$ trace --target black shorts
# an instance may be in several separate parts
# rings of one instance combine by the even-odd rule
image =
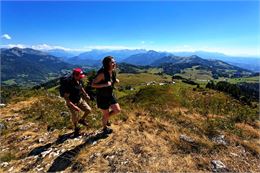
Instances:
[[[113,96],[115,95],[109,96],[101,96],[97,95],[97,104],[98,108],[102,109],[104,110],[109,109],[110,106],[114,104],[118,103],[115,97]]]

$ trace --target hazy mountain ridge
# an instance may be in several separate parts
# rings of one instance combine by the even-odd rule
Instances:
[[[74,67],[72,65],[62,61],[60,58],[50,55],[44,52],[27,48],[28,49],[12,48],[11,49],[1,50],[1,81],[3,82],[7,80],[11,80],[17,84],[25,84],[34,83],[36,84],[48,80],[49,78],[57,76],[62,73],[62,70],[70,69]]]
[[[140,53],[146,52],[146,50],[140,49],[131,50],[127,49],[117,50],[107,50],[97,49],[93,49],[93,50],[85,52],[82,53],[77,56],[71,57],[72,58],[68,59],[68,62],[72,62],[74,64],[85,62],[86,64],[89,60],[93,62],[94,62],[94,59],[97,63],[98,61],[100,62],[105,56],[109,56],[109,55],[114,57],[118,62],[120,62],[124,59],[132,55]]]
[[[80,54],[80,52],[76,51],[68,51],[61,49],[53,49],[49,50],[43,51],[51,55],[62,58],[62,59],[67,60],[69,58],[76,56]]]
[[[155,61],[170,54],[171,53],[162,52],[158,52],[151,50],[148,51],[148,52],[137,54],[131,56],[121,61],[129,64],[138,65],[146,66],[144,65],[150,65]]]
[[[89,69],[97,69],[101,67],[102,63],[102,54],[115,56],[112,51],[103,51],[95,50],[70,58],[64,58],[52,56],[45,52],[28,48],[24,49],[14,48],[9,49],[1,49],[2,77],[2,83],[9,85],[14,84],[39,84],[60,74],[62,70],[67,69],[71,70],[76,65],[88,68]],[[208,59],[204,59],[196,55],[188,56],[189,57],[178,56],[165,52],[147,51],[140,49],[135,50],[120,50],[114,51],[114,53],[123,54],[130,54],[138,52],[143,52],[132,55],[118,62],[119,66],[121,65],[121,72],[126,72],[137,73],[153,66],[157,68],[162,68],[164,73],[173,75],[187,68],[191,68],[195,66],[199,69],[204,69],[212,72],[214,78],[219,76],[230,77],[239,77],[253,74],[253,72],[235,66],[219,60]],[[89,59],[85,57],[89,55]],[[129,64],[135,65],[133,67]]]

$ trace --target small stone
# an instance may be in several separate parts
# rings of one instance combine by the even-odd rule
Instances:
[[[45,168],[36,168],[37,172],[39,172],[43,170]]]
[[[229,154],[235,157],[238,157],[239,155],[235,153],[230,152],[232,153]]]
[[[0,103],[0,107],[5,107],[6,105],[7,104]]]
[[[194,143],[194,140],[191,138],[185,135],[180,135],[179,139],[180,137],[180,141],[181,140],[191,143]]]
[[[0,166],[6,168],[4,167],[8,166],[8,162],[3,162],[3,164],[2,162]]]
[[[223,135],[218,135],[220,136],[216,136],[212,138],[212,142],[213,141],[218,144],[225,145],[227,145],[227,143],[224,138],[226,137]]]
[[[129,163],[129,161],[127,160],[120,163],[123,165],[125,165]]]
[[[1,134],[3,130],[7,129],[8,128],[4,125],[6,124],[0,123],[0,132]]]
[[[29,126],[27,125],[23,125],[25,126],[20,126],[19,129],[23,131],[25,131],[29,129]]]
[[[115,158],[115,155],[110,155],[112,156],[108,156],[105,158],[111,160]]]
[[[10,172],[12,171],[14,167],[12,167],[7,171]]]
[[[219,160],[213,160],[211,161],[212,167],[212,171],[215,172],[227,172],[228,170],[224,164]]]
[[[40,143],[43,143],[45,141],[43,140],[45,139],[42,138],[38,139],[39,144]]]
[[[60,150],[56,151],[58,152],[52,152],[49,154],[49,158],[54,157],[55,157],[59,156],[60,152]]]
[[[41,153],[42,157],[44,157],[52,151],[52,148],[50,148],[50,149]]]

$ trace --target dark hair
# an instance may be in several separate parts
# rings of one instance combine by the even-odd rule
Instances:
[[[107,56],[103,59],[102,64],[103,62],[103,68],[108,71],[109,69],[109,63],[113,60],[111,59],[115,59],[111,56]]]

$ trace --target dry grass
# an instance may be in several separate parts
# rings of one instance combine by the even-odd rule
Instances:
[[[242,146],[244,146],[246,150],[250,151],[251,153],[255,155],[259,158],[260,158],[260,146],[254,141],[248,141],[244,140],[242,141],[241,142]]]
[[[255,129],[255,128],[247,124],[243,123],[237,123],[235,126],[238,128],[242,130],[242,132],[243,136],[247,136],[247,138],[258,138],[259,140],[260,136],[260,132],[259,129]]]
[[[94,143],[89,143],[80,149],[71,160],[72,164],[65,169],[64,172],[164,172],[207,172],[211,171],[211,160],[221,160],[232,172],[260,172],[259,163],[259,143],[257,140],[259,133],[257,127],[258,122],[253,126],[246,122],[240,123],[231,122],[229,118],[234,114],[228,114],[234,110],[236,106],[244,106],[234,102],[224,95],[213,92],[193,92],[190,86],[177,84],[177,86],[149,87],[136,94],[118,99],[123,111],[119,115],[115,116],[111,119],[114,132],[104,139],[100,139]],[[0,168],[0,171],[6,172],[13,166],[15,172],[21,172],[23,168],[35,164],[29,171],[34,172],[37,166],[41,167],[43,172],[47,171],[57,157],[44,156],[39,162],[36,162],[37,158],[26,156],[32,149],[52,142],[54,150],[73,150],[83,143],[82,139],[70,139],[62,143],[56,145],[54,144],[59,135],[71,132],[70,128],[63,128],[68,126],[61,123],[66,119],[61,119],[60,112],[67,108],[58,97],[36,97],[9,106],[0,110],[4,114],[3,121],[8,122],[10,132],[0,137],[2,143],[1,150],[5,148],[12,148],[11,154],[5,153],[0,157],[6,158],[10,165],[5,168]],[[82,130],[88,134],[95,132],[101,128],[101,111],[95,108],[95,103],[91,103],[93,110],[92,115],[88,117],[91,128]],[[210,139],[210,133],[217,134],[224,134],[228,146],[218,145]],[[52,125],[56,127],[55,121],[62,124],[55,130],[47,132],[47,126]],[[185,135],[191,138],[194,142],[188,142],[180,139],[180,135]],[[243,120],[245,111],[242,113],[238,120]],[[29,125],[27,129],[21,130],[25,125]],[[246,136],[252,138],[245,141]],[[39,142],[40,137],[45,141]],[[238,130],[241,134],[233,131]],[[82,138],[89,138],[87,135]],[[22,115],[20,110],[24,110]],[[31,118],[26,117],[31,114]],[[37,116],[42,118],[37,120]]]

